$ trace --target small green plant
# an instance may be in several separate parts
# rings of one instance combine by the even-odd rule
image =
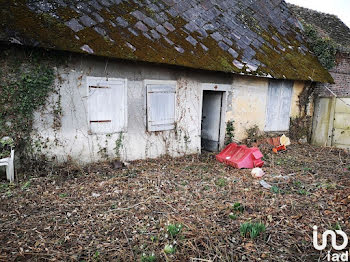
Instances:
[[[26,182],[25,182],[21,188],[23,190],[24,190],[28,189],[31,185],[31,181],[29,180]]]
[[[207,185],[206,185],[203,187],[203,191],[207,191],[211,188]]]
[[[182,231],[183,225],[181,224],[169,224],[167,227],[167,232],[171,235],[169,236],[176,237],[179,233],[180,235],[181,229]]]
[[[60,193],[59,196],[60,198],[64,198],[67,197],[67,193]]]
[[[234,134],[235,129],[233,123],[234,125],[234,120],[230,120],[232,121],[228,121],[226,125],[226,139],[225,144],[227,145],[233,142]]]
[[[303,167],[304,174],[310,173],[312,170],[312,168],[306,167],[304,169]]]
[[[278,187],[274,185],[274,186],[271,187],[271,192],[276,193],[274,194],[279,194],[281,191]]]
[[[93,258],[95,261],[99,261],[100,259],[100,252],[98,251],[96,251],[93,257]]]
[[[7,183],[3,183],[1,184],[0,185],[0,192],[7,191],[7,190],[9,187]]]
[[[158,237],[156,236],[151,236],[150,239],[153,243],[154,242],[158,240]]]
[[[260,130],[258,126],[256,125],[255,125],[250,128],[246,129],[247,138],[247,142],[254,142],[258,140],[264,136],[264,133],[261,131]]]
[[[150,255],[148,255],[144,253],[145,254],[142,254],[141,258],[141,262],[155,262],[157,260],[156,257],[153,253]]]
[[[165,244],[164,251],[166,254],[174,254],[175,252],[175,248],[174,246],[170,244],[170,246],[168,243],[166,246]]]
[[[335,230],[342,230],[341,226],[340,225],[338,221],[337,223],[332,226],[332,229]]]
[[[310,194],[307,190],[303,189],[300,189],[296,192],[300,195],[309,195]]]
[[[229,215],[229,218],[233,220],[236,220],[237,219],[237,215],[231,212]]]
[[[260,235],[262,233],[266,231],[266,228],[264,224],[262,223],[256,223],[246,222],[240,225],[240,233],[242,237],[248,237],[248,236],[252,239],[254,239]]]
[[[302,182],[300,181],[294,181],[293,184],[297,187],[302,187]]]
[[[245,208],[241,203],[237,202],[233,204],[232,208],[235,212],[236,211],[243,213],[245,209]]]
[[[221,187],[225,187],[227,184],[227,182],[225,178],[220,178],[216,180],[215,183],[217,186]]]
[[[119,137],[118,138],[115,142],[115,148],[114,148],[117,160],[118,159],[120,159],[121,153],[121,149],[123,145],[123,133],[121,133],[123,132],[119,133]]]

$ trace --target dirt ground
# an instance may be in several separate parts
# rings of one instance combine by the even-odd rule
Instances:
[[[350,159],[347,153],[338,149],[315,147],[308,145],[292,144],[287,151],[276,155],[271,153],[269,148],[262,149],[266,163],[263,168],[266,174],[262,179],[274,186],[271,190],[263,188],[257,179],[251,177],[250,170],[237,170],[217,162],[212,153],[185,157],[132,162],[127,168],[115,170],[106,162],[82,168],[72,164],[46,172],[44,177],[34,173],[13,186],[3,181],[0,185],[0,261],[9,261],[161,261],[323,261],[327,251],[320,252],[314,249],[312,243],[312,227],[317,224],[320,233],[327,229],[340,228],[350,236]],[[248,221],[264,223],[266,231],[254,239],[240,235],[240,225]],[[179,229],[174,235],[168,230],[173,225]],[[166,245],[172,245],[173,249],[167,253],[163,250]],[[236,211],[237,202],[245,208]]]

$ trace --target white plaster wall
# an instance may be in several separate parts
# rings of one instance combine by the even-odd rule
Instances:
[[[246,129],[250,128],[257,124],[260,130],[264,130],[265,124],[266,114],[266,110],[268,87],[268,79],[264,78],[251,77],[241,76],[235,76],[233,82],[232,110],[227,112],[226,116],[227,120],[234,120],[235,134],[234,139],[241,140],[246,138]]]
[[[121,134],[89,134],[89,130],[87,114],[87,91],[86,76],[118,78],[127,78],[128,92],[128,122],[127,131],[122,134],[122,146],[120,151],[121,159],[130,160],[158,157],[162,155],[179,156],[185,154],[199,153],[201,145],[200,131],[201,123],[201,113],[200,102],[203,83],[232,84],[232,75],[216,73],[205,73],[183,69],[175,69],[170,67],[119,61],[109,61],[105,59],[83,56],[72,57],[68,65],[57,70],[57,84],[61,99],[62,115],[60,128],[53,128],[54,118],[52,112],[58,98],[58,94],[52,94],[44,111],[36,112],[35,116],[33,138],[38,150],[48,156],[60,161],[65,161],[70,158],[79,162],[89,162],[107,159],[112,159],[116,157],[115,144]],[[176,103],[176,130],[153,132],[146,131],[146,89],[143,80],[177,80]]]
[[[70,158],[83,163],[115,158],[117,154],[115,149],[117,140],[122,136],[122,146],[120,150],[120,156],[122,160],[130,160],[150,158],[155,158],[163,155],[178,156],[186,154],[199,153],[201,149],[201,110],[203,88],[210,86],[215,90],[219,85],[223,85],[226,92],[224,104],[226,113],[225,121],[234,120],[235,132],[235,139],[240,140],[246,138],[246,129],[256,125],[263,131],[265,126],[268,85],[268,79],[255,77],[240,76],[215,72],[208,72],[164,66],[104,59],[88,56],[74,55],[66,66],[58,68],[56,84],[58,93],[50,95],[46,108],[35,114],[33,137],[35,148],[40,152],[59,161],[65,161]],[[123,133],[105,134],[89,134],[89,130],[87,114],[87,76],[118,78],[127,79],[128,94],[127,98],[128,122],[127,131]],[[146,131],[146,91],[144,80],[172,80],[177,82],[176,99],[176,129],[167,131],[151,132]],[[62,116],[55,119],[61,119],[61,126],[54,128],[55,118],[53,112],[61,95]],[[223,145],[224,135],[226,127],[224,123],[221,128],[221,145]],[[210,83],[216,85],[204,85]]]
[[[231,109],[227,111],[226,116],[227,121],[230,120],[234,120],[235,133],[235,140],[241,141],[247,137],[246,130],[256,125],[262,131],[264,131],[266,123],[269,78],[263,78],[243,76],[234,76],[232,86],[233,90],[232,95]],[[295,81],[293,85],[293,92],[292,96],[290,116],[295,117],[300,114],[298,105],[299,101],[299,97],[304,87],[305,83],[302,81]]]

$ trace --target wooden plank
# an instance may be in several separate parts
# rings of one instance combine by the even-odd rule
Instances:
[[[348,103],[350,105],[350,98],[340,98],[342,99],[337,98],[336,100],[335,111],[337,113],[346,113],[350,114],[350,106],[347,105]],[[346,102],[347,104],[345,104]]]
[[[265,131],[285,131],[289,130],[290,115],[292,94],[293,90],[293,82],[284,80],[270,80],[268,90],[268,98],[266,114],[266,118]]]
[[[333,133],[333,145],[337,145],[335,144],[342,145],[350,145],[350,129],[347,130],[343,129],[335,129]]]
[[[125,131],[127,124],[127,93],[126,80],[117,79],[109,78],[111,79],[93,77],[89,77],[87,81],[89,93],[88,100],[88,109],[90,129],[91,133],[99,133],[101,134]]]
[[[334,128],[337,129],[350,129],[350,114],[346,113],[335,113],[334,122]]]
[[[148,131],[161,131],[174,129],[175,125],[175,91],[176,89],[174,85],[150,84],[152,85],[147,85],[147,125]]]

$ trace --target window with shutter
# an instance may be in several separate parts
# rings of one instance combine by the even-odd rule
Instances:
[[[176,81],[170,84],[166,83],[152,84],[146,84],[147,90],[147,131],[161,131],[174,129],[175,125],[175,101],[176,85]]]
[[[94,77],[87,77],[88,95],[88,111],[89,125],[91,133],[99,134],[112,133],[126,131],[127,123],[127,87],[125,79],[121,79]]]
[[[266,120],[265,131],[285,131],[289,130],[290,116],[291,104],[293,89],[293,81],[281,80],[269,80],[268,94],[266,116]]]

